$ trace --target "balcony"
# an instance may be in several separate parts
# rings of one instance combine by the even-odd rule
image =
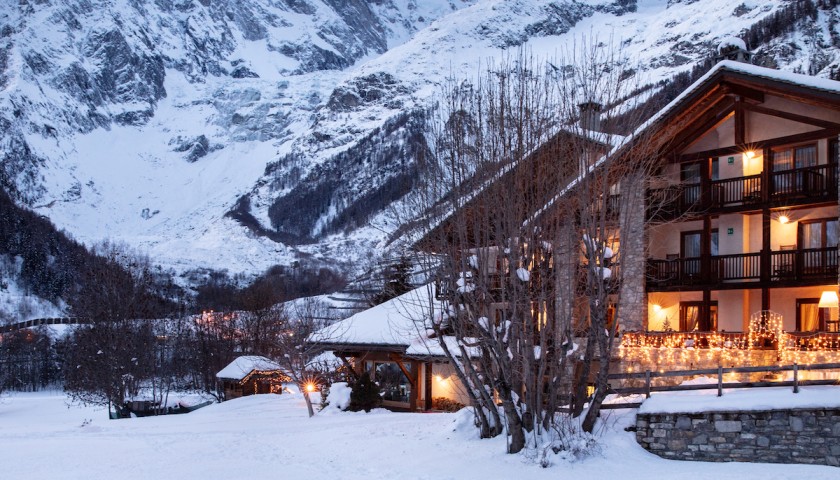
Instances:
[[[764,194],[761,174],[748,176],[708,181],[708,193],[704,195],[703,184],[682,184],[662,189],[657,189],[649,191],[649,218],[660,220],[669,220],[685,215],[695,215],[703,213],[726,213],[755,210],[764,206],[765,199],[769,207],[803,205],[837,200],[837,164],[830,164],[773,172],[769,176],[769,191]]]
[[[716,289],[760,287],[763,283],[769,286],[783,286],[788,284],[805,285],[814,285],[828,283],[836,283],[838,274],[838,247],[776,251],[769,252],[768,271],[762,273],[762,254],[758,252],[728,255],[719,255],[695,258],[649,259],[647,270],[647,287],[649,291],[685,290],[695,288],[711,287]]]

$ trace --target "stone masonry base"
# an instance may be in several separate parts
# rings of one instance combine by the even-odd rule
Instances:
[[[817,464],[840,466],[840,409],[798,409],[784,410],[693,413],[641,413],[636,416],[636,437],[639,444],[654,454],[670,459],[725,462],[731,461],[752,462]]]

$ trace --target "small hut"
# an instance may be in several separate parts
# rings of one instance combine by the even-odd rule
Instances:
[[[224,400],[228,400],[254,394],[281,393],[283,383],[288,382],[290,378],[277,363],[261,356],[240,356],[215,375],[221,384]]]

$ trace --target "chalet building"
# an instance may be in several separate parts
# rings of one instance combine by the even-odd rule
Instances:
[[[282,383],[291,381],[289,376],[285,373],[280,365],[262,356],[239,356],[215,375],[221,385],[224,401],[255,394],[282,393]]]
[[[671,185],[648,194],[648,202],[660,202],[653,219],[649,213],[644,254],[646,265],[645,291],[647,300],[645,331],[748,331],[753,312],[770,310],[781,314],[785,332],[838,332],[837,317],[828,309],[818,307],[823,292],[836,293],[838,281],[838,135],[840,131],[840,83],[724,60],[658,115],[651,127],[668,131],[668,137],[656,140],[666,146],[661,149],[662,175]]]
[[[631,198],[622,198],[621,179],[615,179],[613,197],[599,200],[597,208],[612,209],[621,240],[613,244],[619,262],[604,268],[613,273],[608,301],[616,306],[620,346],[615,365],[620,370],[681,369],[726,366],[769,365],[779,362],[832,363],[840,360],[840,323],[838,319],[838,250],[840,246],[838,195],[838,137],[840,133],[840,82],[774,70],[724,59],[628,138],[596,134],[589,142],[567,141],[599,127],[597,104],[582,105],[582,128],[577,133],[563,132],[554,139],[555,147],[541,149],[506,174],[516,177],[508,185],[528,185],[528,177],[552,175],[552,163],[575,157],[561,145],[573,143],[607,162],[622,162],[638,141],[655,161],[654,168],[631,180],[645,185]],[[326,348],[335,350],[355,372],[370,371],[385,385],[386,406],[411,410],[428,409],[440,386],[431,379],[446,376],[453,386],[459,385],[435,339],[418,327],[440,308],[425,303],[406,318],[406,305],[417,305],[416,291],[411,299],[400,297],[345,320],[320,340]],[[582,241],[579,237],[551,245],[530,260],[552,265],[541,280],[531,271],[516,275],[534,285],[551,278],[574,279]],[[487,273],[504,273],[514,267],[499,264],[503,247],[482,244],[478,236],[462,230],[457,255],[468,257],[480,251]],[[575,178],[551,178],[551,191],[536,191],[530,199],[530,212],[548,211],[553,200],[574,188]],[[558,285],[533,318],[551,322],[563,297],[575,298],[574,287]],[[417,245],[420,249],[435,248],[428,242],[455,237],[449,229],[466,228],[445,219]],[[437,283],[437,302],[458,301],[457,287],[452,279]],[[463,209],[482,211],[481,188]],[[585,335],[587,301],[574,314]],[[728,50],[736,59],[749,58],[738,43]],[[487,307],[504,313],[504,303]],[[492,310],[480,314],[500,321]],[[440,395],[456,397],[455,388]]]
[[[610,270],[619,271],[609,300],[616,303],[621,338],[622,369],[667,368],[679,369],[700,366],[770,364],[780,359],[805,363],[835,362],[840,352],[840,323],[838,319],[838,165],[840,125],[840,82],[754,66],[741,61],[723,60],[627,139],[593,142],[589,148],[598,156],[616,144],[604,162],[621,162],[637,142],[645,142],[643,150],[656,159],[656,167],[637,180],[647,185],[635,198],[622,198],[620,182],[616,182],[615,194],[602,207],[615,210],[622,244],[613,243],[620,260]],[[553,261],[563,268],[559,258],[581,248],[574,243],[552,246]],[[588,129],[598,124],[595,107],[581,113]],[[744,60],[749,57],[738,44],[728,48],[733,58]],[[572,183],[559,182],[554,194],[573,188]],[[588,314],[585,306],[576,313],[583,325]],[[497,247],[474,245],[490,252]],[[549,318],[556,304],[545,309]],[[451,228],[453,224],[445,222],[439,228]]]

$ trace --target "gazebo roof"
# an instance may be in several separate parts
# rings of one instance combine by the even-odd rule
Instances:
[[[234,360],[224,368],[216,374],[217,378],[222,379],[235,380],[240,381],[246,378],[252,371],[278,371],[282,372],[281,366],[277,363],[263,356],[240,356]]]

